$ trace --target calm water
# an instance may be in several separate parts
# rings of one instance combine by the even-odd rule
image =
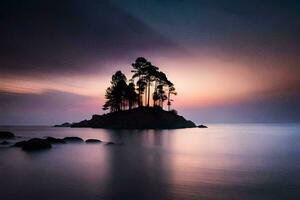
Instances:
[[[255,199],[300,199],[300,124],[230,124],[228,125],[210,125],[208,129],[187,129],[156,131],[152,130],[144,131],[118,131],[99,129],[82,129],[39,127],[13,127],[7,128],[16,134],[27,138],[49,136],[59,137],[70,136],[78,136],[84,138],[97,138],[105,141],[124,142],[124,146],[107,146],[103,144],[74,144],[56,145],[50,150],[32,153],[27,153],[15,148],[0,148],[0,199],[6,200],[15,199],[48,200],[73,199],[88,200],[92,199],[103,200],[110,199],[183,200],[216,199],[240,200]]]

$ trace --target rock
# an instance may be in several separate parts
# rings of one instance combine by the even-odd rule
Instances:
[[[0,131],[0,139],[4,139],[13,138],[16,136],[12,133],[7,131]]]
[[[37,150],[48,149],[52,147],[50,143],[49,143],[44,139],[35,138],[31,139],[22,143],[22,150],[27,151],[32,151]]]
[[[100,143],[103,141],[96,139],[88,139],[84,142],[89,143]]]
[[[111,142],[108,142],[105,144],[110,146],[111,145],[123,145],[123,143],[119,143]]]
[[[7,145],[11,143],[7,141],[2,141],[1,143],[0,141],[0,145]]]
[[[148,108],[142,107],[144,108],[136,108],[129,110],[122,111],[118,111],[101,115],[93,115],[90,120],[84,120],[80,122],[76,123],[72,123],[71,127],[75,128],[76,127],[106,128],[113,129],[166,129],[189,128],[197,127],[192,121],[188,120],[174,112],[165,111],[160,108],[155,107],[153,108]]]
[[[54,127],[71,127],[72,124],[67,122],[59,125],[54,125]]]
[[[13,146],[14,147],[21,147],[27,142],[25,141],[18,141],[20,142],[16,142]]]
[[[200,128],[209,128],[207,126],[203,125],[200,125],[196,127]]]
[[[63,140],[66,142],[83,142],[83,139],[82,139],[78,137],[65,137]]]
[[[65,140],[58,138],[50,137],[48,137],[44,140],[51,144],[64,144],[67,142]]]

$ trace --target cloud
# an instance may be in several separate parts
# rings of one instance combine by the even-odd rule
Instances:
[[[278,56],[286,55],[294,58],[299,56],[299,44],[300,40],[298,36],[300,34],[299,23],[299,2],[294,0],[267,0],[263,1],[257,0],[250,1],[244,0],[228,0],[224,1],[214,0],[191,0],[167,1],[146,1],[131,0],[127,1],[115,1],[125,8],[136,17],[140,17],[145,22],[154,29],[185,46],[203,49],[207,48],[214,49],[218,49],[226,53],[238,56],[243,56],[247,55],[264,57],[267,55],[271,56],[275,54]]]
[[[45,0],[41,1],[37,0],[20,1],[14,0],[5,0],[0,2],[0,25],[2,28],[0,34],[0,57],[1,71],[2,75],[14,73],[20,75],[44,74],[49,75],[92,73],[103,70],[107,62],[123,59],[138,52],[149,51],[154,51],[166,49],[176,49],[178,46],[153,30],[141,21],[120,9],[108,1],[103,1],[89,0],[91,1],[67,0],[56,1],[50,0]]]
[[[299,77],[300,47],[299,1],[268,0],[264,1],[230,0],[225,1],[211,0],[179,0],[175,1],[159,0],[144,1],[136,0],[119,1],[91,0],[84,1],[78,0],[29,0],[25,1],[11,0],[2,0],[0,6],[0,51],[0,124],[33,124],[52,124],[67,121],[78,121],[99,110],[103,99],[103,93],[113,72],[118,69],[128,72],[130,63],[138,56],[143,55],[159,66],[174,82],[179,93],[175,105],[193,119],[200,119],[205,121],[274,120],[299,120],[299,96],[290,94],[299,93],[300,83]],[[207,108],[201,107],[201,101],[206,102]],[[230,105],[227,103],[237,99],[241,100]],[[205,114],[205,118],[197,117],[198,113]],[[189,111],[192,106],[194,111]]]

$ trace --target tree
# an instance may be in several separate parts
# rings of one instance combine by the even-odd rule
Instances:
[[[146,74],[145,73],[145,67],[147,66],[148,62],[144,57],[138,57],[134,63],[132,63],[133,70],[130,71],[133,73],[132,77],[133,81],[135,78],[138,78],[137,82],[138,90],[138,105],[139,107],[143,105],[142,96],[143,92],[144,94],[145,86],[145,81],[144,79]]]
[[[160,71],[157,71],[155,74],[155,84],[153,96],[153,104],[154,106],[158,106],[163,107],[163,103],[166,99],[164,88],[166,86],[167,86],[170,81],[167,78],[166,74]],[[157,105],[156,101],[159,101],[159,104]]]
[[[144,77],[146,81],[147,85],[147,92],[148,96],[147,97],[147,107],[151,106],[150,105],[150,97],[151,83],[156,80],[157,75],[158,71],[159,68],[153,65],[149,62],[147,62],[147,64],[144,69],[145,73],[145,77]]]
[[[157,86],[157,94],[159,102],[159,105],[162,109],[163,107],[163,102],[167,99],[167,95],[166,97],[165,92],[163,88],[164,86],[165,85],[161,84]]]
[[[148,60],[143,57],[138,57],[132,65],[133,69],[131,72],[133,73],[132,77],[128,83],[126,77],[121,71],[117,71],[112,77],[111,82],[111,86],[106,89],[105,97],[106,101],[102,109],[106,110],[110,109],[111,112],[119,111],[134,108],[137,104],[139,108],[144,105],[150,108],[150,98],[152,95],[153,102],[153,106],[159,106],[163,108],[164,103],[167,99],[168,105],[168,109],[170,112],[171,100],[172,102],[171,96],[177,94],[173,83],[169,81],[165,73],[159,70],[159,68],[151,64]],[[151,94],[153,83],[154,81],[153,93]],[[143,103],[143,94],[145,100]],[[137,80],[135,83],[135,78]]]
[[[167,106],[168,104],[168,111],[170,111],[171,103],[171,101],[174,101],[171,99],[171,95],[177,95],[177,93],[173,84],[174,83],[169,82],[168,87],[168,95],[167,100],[168,98]]]
[[[135,84],[132,82],[130,82],[127,87],[126,96],[127,101],[128,99],[128,105],[130,111],[137,102],[138,95],[137,94],[135,91]]]
[[[107,100],[102,108],[105,109],[110,106],[110,110],[113,112],[114,111],[119,111],[126,108],[126,96],[127,88],[126,77],[121,71],[117,71],[112,77],[111,84],[111,86],[106,89],[106,92],[105,97]]]

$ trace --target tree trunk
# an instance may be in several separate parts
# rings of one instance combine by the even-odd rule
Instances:
[[[138,86],[138,107],[142,106],[141,105],[141,91],[140,84]],[[139,75],[138,79],[138,83],[140,83],[140,75]]]
[[[148,87],[148,98],[147,107],[149,107],[150,99],[150,82],[149,80]]]
[[[155,81],[154,92],[154,93],[157,92],[157,81]],[[153,106],[156,106],[156,102],[153,98]]]
[[[170,111],[170,92],[168,92],[168,111]]]

